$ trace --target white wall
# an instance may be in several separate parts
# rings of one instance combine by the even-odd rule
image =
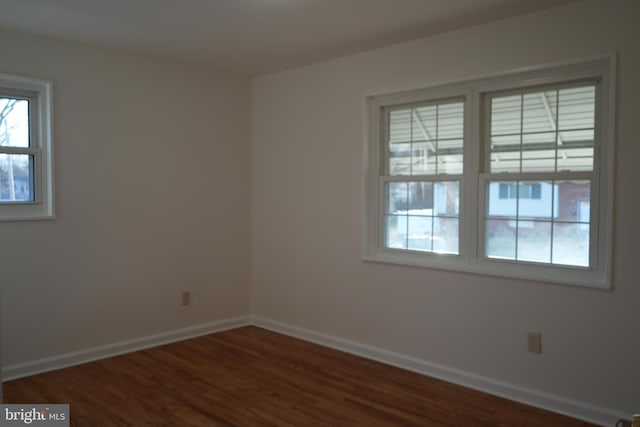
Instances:
[[[2,362],[8,366],[214,321],[250,313],[249,255],[250,133],[250,88],[247,80],[179,64],[97,48],[90,48],[7,32],[0,32],[0,73],[24,75],[53,80],[56,205],[56,221],[0,222],[0,266],[2,285]],[[192,306],[181,307],[181,290],[192,291]]]
[[[637,316],[640,287],[635,270],[639,203],[635,194],[640,154],[636,128],[640,98],[639,3],[635,0],[584,0],[560,8],[436,36],[255,79],[252,94],[247,80],[171,62],[0,31],[0,73],[25,75],[53,80],[57,220],[49,221],[0,223],[0,255],[2,363],[7,366],[250,313],[266,318],[531,389],[625,413],[638,411],[640,400],[640,330]],[[571,287],[361,262],[364,96],[480,76],[512,69],[615,51],[620,52],[614,276],[615,290],[606,292]],[[543,332],[543,355],[526,352],[526,331]],[[191,308],[180,307],[180,291],[187,289],[194,294]]]
[[[636,253],[639,240],[637,183],[640,179],[638,134],[640,57],[640,3],[636,0],[584,0],[567,6],[427,38],[255,79],[253,83],[252,136],[252,277],[254,314],[261,317],[379,348],[515,385],[627,414],[640,410],[640,322],[637,315],[640,298]],[[619,51],[619,97],[616,177],[614,291],[606,291],[362,262],[363,198],[363,105],[365,96],[471,78],[520,68],[602,54]],[[542,331],[544,351],[540,356],[526,351],[526,331]]]

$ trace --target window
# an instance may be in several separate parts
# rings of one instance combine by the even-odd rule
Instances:
[[[463,102],[459,100],[443,100],[435,102],[389,108],[384,108],[384,116],[387,123],[388,142],[385,146],[386,169],[383,177],[385,195],[385,247],[431,252],[459,254],[459,192],[463,161]]]
[[[0,220],[46,219],[53,217],[52,141],[51,132],[51,82],[19,77],[0,75]]]
[[[614,86],[612,82],[614,59],[612,56],[568,65],[548,67],[433,88],[368,98],[370,127],[367,142],[367,174],[365,259],[370,260],[605,288],[610,286],[611,243]]]
[[[589,223],[580,220],[578,200],[590,197],[594,166],[596,88],[598,81],[585,81],[507,93],[489,93],[484,96],[488,132],[484,139],[488,152],[485,176],[487,205],[485,220],[485,255],[491,258],[585,267],[589,266],[590,243]],[[498,200],[492,195],[496,186],[508,189],[508,201]],[[538,178],[538,181],[501,182],[501,177],[509,179],[518,178]]]

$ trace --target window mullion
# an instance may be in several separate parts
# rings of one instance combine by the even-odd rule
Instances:
[[[23,155],[35,155],[41,151],[38,147],[20,147],[4,146],[0,146],[0,154]]]
[[[551,210],[551,221],[550,240],[551,238],[550,245],[550,263],[554,264],[553,263],[554,257],[555,224],[556,224],[555,216],[556,202],[556,194],[557,188],[555,180],[551,181],[552,196],[551,203],[552,201]]]

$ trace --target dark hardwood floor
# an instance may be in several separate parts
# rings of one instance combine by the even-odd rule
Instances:
[[[493,426],[543,427],[556,426],[592,426],[584,422],[534,408],[296,339],[253,327],[245,327],[4,383],[4,403],[70,403],[72,426],[289,426],[302,427],[325,426]]]

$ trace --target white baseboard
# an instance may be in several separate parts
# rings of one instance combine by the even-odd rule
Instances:
[[[617,420],[621,418],[628,418],[628,414],[620,413],[616,411],[534,390],[499,381],[486,377],[473,374],[382,349],[343,339],[260,317],[254,317],[252,323],[256,326],[273,331],[367,358],[456,384],[521,403],[569,416],[603,426],[614,426]]]
[[[495,380],[386,350],[260,317],[242,316],[212,322],[88,349],[43,359],[2,367],[2,380],[7,381],[132,352],[213,333],[245,326],[252,325],[374,360],[501,397],[569,416],[603,426],[614,426],[617,419],[629,417],[628,415],[616,411]]]
[[[91,348],[47,358],[7,366],[2,368],[2,381],[7,381],[80,364],[167,344],[213,333],[250,325],[251,321],[251,316],[243,316],[216,321],[143,337]]]

